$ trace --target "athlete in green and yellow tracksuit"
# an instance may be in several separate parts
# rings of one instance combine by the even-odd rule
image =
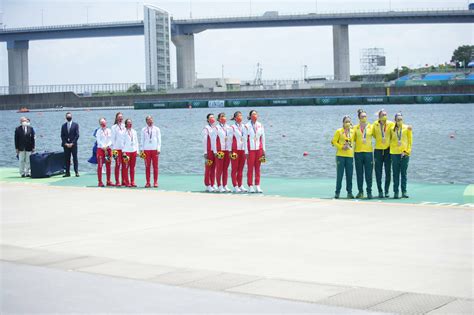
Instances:
[[[401,179],[401,190],[403,198],[408,198],[407,191],[407,172],[413,139],[412,130],[411,126],[403,124],[403,117],[401,113],[395,114],[395,126],[390,129],[390,151],[392,163],[393,177],[393,184],[394,198],[399,199],[399,191],[400,177]]]
[[[377,188],[378,188],[378,198],[389,198],[389,191],[391,180],[391,166],[390,143],[390,131],[394,126],[394,122],[387,120],[387,113],[384,109],[378,112],[379,119],[372,124],[372,133],[375,140],[374,159],[374,165]],[[382,187],[382,178],[383,170],[385,170],[385,180],[384,187]]]
[[[373,154],[372,137],[372,126],[367,121],[367,114],[362,110],[358,110],[359,124],[353,127],[355,145],[354,152],[355,165],[357,181],[358,191],[356,198],[364,198],[363,190],[364,176],[366,182],[367,198],[372,199]]]
[[[346,183],[347,199],[353,199],[352,188],[353,166],[353,160],[354,154],[353,145],[354,133],[352,130],[351,120],[349,116],[344,116],[343,121],[343,128],[337,129],[331,142],[332,145],[337,148],[336,155],[336,166],[337,175],[335,197],[338,200],[342,186],[342,181],[345,171],[346,177]]]

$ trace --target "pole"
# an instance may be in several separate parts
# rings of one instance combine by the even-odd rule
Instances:
[[[44,9],[41,9],[41,23],[43,27],[44,25]]]
[[[136,20],[138,20],[138,18],[139,12],[138,14],[139,10],[139,2],[136,2]]]
[[[189,1],[190,11],[190,18],[192,18],[192,0]]]
[[[86,23],[89,23],[89,17],[88,13],[89,7],[86,7]]]
[[[319,12],[318,11],[318,0],[315,0],[315,13]]]

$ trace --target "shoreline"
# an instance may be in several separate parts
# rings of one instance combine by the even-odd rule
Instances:
[[[59,187],[80,187],[94,189],[129,191],[139,191],[143,190],[154,191],[171,191],[202,194],[207,194],[225,197],[230,196],[245,196],[250,198],[262,196],[269,197],[281,197],[309,199],[334,200],[335,179],[323,178],[294,178],[266,177],[262,179],[262,188],[265,194],[208,193],[204,191],[203,175],[180,175],[160,174],[159,179],[160,188],[144,188],[144,174],[136,174],[136,182],[138,187],[134,188],[120,187],[107,187],[101,188],[97,187],[96,173],[82,173],[80,178],[73,177],[65,178],[60,175],[47,178],[36,179],[19,177],[18,173],[16,168],[0,168],[0,183],[31,183]],[[381,199],[375,198],[370,200],[366,199],[355,199],[349,200],[345,198],[344,185],[341,193],[341,197],[338,201],[355,203],[362,202],[382,204],[418,204],[462,207],[466,209],[474,209],[474,184],[444,184],[422,183],[409,183],[408,190],[410,198],[406,199],[399,199],[387,198]],[[393,192],[389,192],[392,197]]]

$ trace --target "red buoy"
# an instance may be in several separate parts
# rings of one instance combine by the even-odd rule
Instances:
[[[305,151],[303,154],[303,156],[308,156],[309,154],[309,153]]]

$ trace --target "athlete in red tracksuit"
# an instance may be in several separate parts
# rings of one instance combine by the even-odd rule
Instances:
[[[110,179],[111,175],[111,165],[112,153],[110,147],[112,143],[111,139],[111,129],[107,128],[107,124],[105,118],[102,118],[99,120],[100,126],[96,133],[97,149],[96,158],[97,156],[97,166],[98,186],[103,187],[104,185],[102,181],[102,167],[105,162],[106,168],[106,182],[107,186],[114,186]]]
[[[225,192],[230,192],[230,190],[227,186],[228,176],[228,170],[230,163],[230,154],[232,147],[232,136],[231,138],[232,128],[226,124],[226,118],[225,113],[219,113],[218,118],[218,123],[216,126],[217,136],[216,141],[216,179],[218,187],[218,191],[222,193]],[[217,154],[219,152],[223,152],[223,156],[221,159]]]
[[[120,175],[121,170],[122,183],[124,187],[126,185],[123,183],[125,170],[123,166],[122,153],[123,144],[125,132],[125,126],[123,123],[123,117],[122,113],[118,112],[115,117],[115,124],[111,127],[112,137],[112,144],[111,146],[112,150],[116,150],[118,154],[115,160],[115,186],[121,186]]]
[[[125,122],[125,136],[123,139],[123,152],[128,158],[128,162],[123,161],[122,169],[124,170],[123,175],[123,185],[126,185],[128,187],[136,187],[135,180],[135,169],[138,149],[139,145],[138,138],[136,130],[132,129],[132,120],[128,118]],[[129,173],[130,175],[130,181],[129,178]]]
[[[247,139],[246,154],[248,154],[247,159],[247,180],[249,187],[249,192],[254,193],[252,192],[262,193],[260,186],[260,169],[261,163],[260,158],[265,155],[265,137],[264,126],[258,121],[258,115],[257,111],[253,110],[249,113],[249,121],[246,125],[247,133]],[[255,183],[253,176],[255,172]]]
[[[146,122],[147,126],[144,127],[141,132],[141,151],[145,153],[146,157],[145,158],[146,183],[145,187],[147,188],[151,187],[150,182],[151,170],[152,165],[153,167],[153,175],[154,183],[153,185],[156,189],[158,186],[158,174],[159,170],[158,165],[161,148],[161,133],[159,128],[153,124],[153,120],[152,116],[146,116]]]
[[[234,158],[231,157],[231,161],[232,167],[231,171],[232,183],[234,187],[234,193],[245,192],[249,191],[243,186],[243,171],[245,164],[246,159],[245,148],[247,145],[247,131],[246,127],[242,123],[242,114],[240,111],[236,111],[232,119],[236,122],[231,128],[231,133],[229,136],[232,142],[231,148],[232,148],[231,154],[234,154]]]
[[[209,113],[207,116],[207,124],[204,128],[202,132],[202,137],[203,153],[205,162],[205,166],[204,183],[206,187],[206,191],[213,192],[218,189],[214,187],[215,181],[215,174],[216,166],[214,152],[216,152],[216,148],[215,148],[217,133],[215,126],[215,119],[213,114]]]

